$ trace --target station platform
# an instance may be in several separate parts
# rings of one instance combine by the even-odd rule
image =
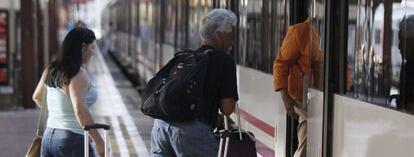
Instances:
[[[110,149],[110,156],[115,157],[145,157],[149,156],[150,140],[150,135],[153,123],[153,119],[142,114],[139,109],[139,105],[141,102],[139,94],[117,66],[112,61],[107,55],[98,53],[91,61],[88,71],[93,78],[94,82],[98,89],[98,102],[92,106],[91,111],[96,122],[108,124],[112,127],[108,134]],[[0,157],[13,156],[24,156],[36,132],[37,120],[40,113],[39,109],[24,110],[22,109],[15,109],[11,111],[4,111],[0,112],[0,126],[0,138],[3,144],[0,145]]]

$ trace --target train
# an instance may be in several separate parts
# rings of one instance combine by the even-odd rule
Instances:
[[[280,93],[275,91],[273,85],[273,63],[279,51],[289,26],[304,18],[303,12],[307,12],[312,24],[319,36],[319,41],[323,56],[318,80],[322,86],[310,88],[307,93],[308,110],[307,155],[311,157],[322,156],[345,157],[412,156],[414,150],[409,147],[414,145],[414,111],[399,108],[391,96],[401,94],[401,66],[405,62],[396,43],[402,42],[397,32],[408,33],[398,29],[398,22],[411,15],[414,4],[412,0],[388,1],[360,0],[356,1],[346,0],[342,1],[310,0],[308,4],[301,0],[132,0],[118,0],[110,2],[102,14],[102,40],[105,44],[104,53],[108,52],[114,58],[138,89],[142,89],[158,70],[172,58],[177,48],[196,48],[200,46],[201,37],[198,32],[202,17],[213,8],[225,8],[233,11],[238,17],[234,44],[229,53],[234,59],[237,65],[238,86],[240,100],[238,102],[242,119],[241,126],[255,135],[258,156],[267,157],[293,156],[297,146],[296,135],[296,120],[287,116]]]

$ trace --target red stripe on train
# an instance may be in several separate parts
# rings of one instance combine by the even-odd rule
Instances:
[[[261,156],[266,157],[275,157],[275,155],[274,150],[268,147],[262,143],[260,141],[256,139],[256,147],[257,151]]]
[[[269,135],[273,137],[275,137],[275,131],[274,127],[260,120],[254,116],[243,110],[244,109],[239,108],[241,117],[243,117],[246,121],[263,131]]]
[[[269,135],[273,137],[275,137],[275,128],[268,124],[260,120],[254,116],[240,108],[239,109],[241,117],[251,124],[263,131]],[[256,140],[256,147],[257,151],[261,156],[266,157],[275,157],[274,150],[265,145],[257,139]]]

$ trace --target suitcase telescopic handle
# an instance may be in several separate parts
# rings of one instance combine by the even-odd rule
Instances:
[[[241,127],[240,112],[239,106],[237,102],[236,102],[235,106],[237,110],[237,118],[238,124],[239,138],[241,142],[242,140],[242,136]]]
[[[95,124],[91,124],[85,125],[84,130],[87,131],[91,129],[100,129],[109,130],[110,128],[110,126],[109,125],[94,123]]]
[[[94,129],[103,129],[105,130],[104,135],[104,147],[105,151],[104,156],[107,157],[108,153],[108,140],[107,131],[110,130],[110,126],[105,124],[93,123],[95,124],[91,124],[85,125],[84,129],[85,133],[84,138],[84,155],[85,157],[89,157],[89,136],[88,134],[89,130]]]
[[[230,139],[230,133],[228,121],[230,119],[229,116],[225,115],[224,116],[224,123],[225,131],[221,132],[221,135],[219,148],[218,157],[222,157],[223,146],[224,144],[224,150],[223,157],[227,157],[229,141]],[[240,120],[240,111],[238,103],[236,102],[235,104],[237,120],[238,122],[238,126],[239,138],[241,142],[242,140],[241,122]],[[225,138],[226,140],[223,139]]]

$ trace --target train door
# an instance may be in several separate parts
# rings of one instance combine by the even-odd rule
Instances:
[[[303,85],[302,98],[301,104],[303,111],[298,120],[287,117],[286,128],[286,156],[293,156],[299,147],[302,147],[303,136],[307,136],[307,139],[303,142],[307,144],[303,151],[310,157],[322,155],[323,116],[324,110],[324,94],[323,90],[324,76],[324,64],[323,59],[325,51],[324,49],[325,41],[325,26],[326,22],[325,15],[325,0],[293,0],[288,2],[289,14],[289,24],[290,26],[301,23],[301,31],[306,39],[298,46],[304,48],[301,55],[308,55],[307,61],[302,61],[299,59],[298,64],[302,72],[303,82],[298,83]],[[309,68],[301,66],[308,65]],[[306,63],[300,65],[299,62]]]
[[[287,20],[289,27],[306,21],[306,20],[309,16],[309,9],[310,3],[303,3],[309,1],[305,0],[307,1],[297,0],[291,0],[293,1],[289,1],[286,3],[287,11],[286,9],[287,15]],[[286,125],[285,146],[286,156],[289,157],[293,157],[295,153],[299,146],[298,137],[298,130],[299,120],[291,117],[287,115],[286,118]],[[306,76],[309,77],[309,72],[308,72]],[[306,124],[302,124],[302,126],[307,126]],[[285,34],[284,34],[282,39],[284,39]],[[280,41],[281,43],[284,41]],[[310,41],[310,39],[307,40]],[[306,92],[305,89],[304,92]]]
[[[311,27],[309,28],[311,33],[309,39],[311,47],[311,56],[309,60],[311,66],[311,70],[309,76],[309,84],[304,83],[303,101],[302,103],[305,108],[308,112],[307,126],[307,157],[322,157],[323,135],[323,131],[324,125],[323,121],[324,115],[324,105],[326,105],[324,102],[324,65],[323,58],[326,52],[325,47],[325,36],[326,32],[325,28],[326,24],[325,12],[326,0],[310,0],[308,6],[307,5],[310,21]],[[304,89],[308,88],[308,90]]]

